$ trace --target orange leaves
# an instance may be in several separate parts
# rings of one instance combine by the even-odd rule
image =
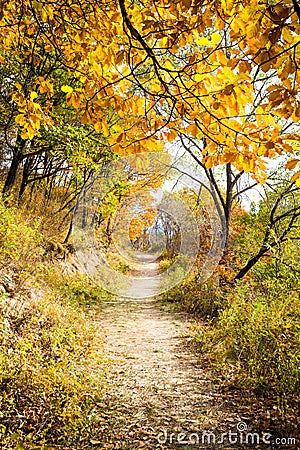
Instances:
[[[285,167],[289,170],[293,170],[300,166],[300,159],[296,158],[292,158],[294,159],[291,159],[287,162]],[[291,178],[291,182],[295,182],[298,187],[300,188],[300,170],[299,170],[293,174]]]
[[[177,135],[177,133],[174,129],[170,129],[166,135],[168,142],[172,142],[176,139]]]
[[[21,88],[14,98],[19,110],[17,124],[27,130],[27,136],[31,137],[44,121],[43,111],[39,110],[38,103],[51,105],[55,91],[60,90],[65,93],[67,105],[75,109],[84,124],[89,124],[118,152],[127,153],[155,149],[164,144],[152,134],[171,142],[176,138],[176,130],[181,130],[196,139],[206,138],[208,152],[206,163],[211,166],[230,162],[240,169],[256,173],[264,171],[259,157],[272,157],[280,152],[289,151],[289,145],[280,140],[281,123],[286,120],[299,121],[300,107],[294,87],[300,76],[296,71],[300,55],[297,46],[300,30],[290,4],[285,0],[273,6],[257,0],[242,1],[224,0],[200,3],[190,0],[167,0],[136,2],[123,1],[127,12],[122,24],[120,9],[109,3],[104,7],[100,2],[83,0],[83,5],[61,6],[24,1],[20,22],[17,27],[12,19],[12,11],[19,11],[18,3],[8,0],[9,7],[5,6],[6,16],[1,22],[2,29],[0,54],[14,50],[15,42],[23,42],[24,61],[33,55],[32,64],[39,60],[39,51],[35,51],[33,36],[42,37],[36,47],[58,55],[66,76],[56,85],[41,73],[23,98]],[[45,30],[40,29],[35,17],[47,23]],[[271,81],[270,69],[274,70],[275,83]]]
[[[285,169],[291,170],[295,168],[300,162],[300,160],[296,158],[292,158],[294,159],[291,159],[287,162],[285,167],[287,168]]]
[[[134,216],[130,223],[129,230],[129,235],[131,240],[133,241],[138,238],[142,237],[153,224],[154,224],[157,214],[156,210],[153,208],[149,208],[145,211],[141,212],[141,213]]]
[[[198,137],[197,136],[199,132],[199,129],[195,122],[192,123],[187,127],[186,132],[190,134],[194,137]]]
[[[219,163],[219,162],[218,158],[214,158],[213,156],[206,156],[203,158],[203,162],[205,166],[207,169],[211,169],[214,165],[218,165]]]
[[[37,79],[36,83],[39,89],[39,91],[41,94],[46,93],[49,98],[53,96],[54,94],[54,88],[53,83],[41,76],[40,75]]]
[[[293,175],[291,178],[291,182],[295,182],[298,187],[300,187],[300,171],[299,171],[294,174]]]
[[[223,164],[234,163],[236,160],[238,156],[239,155],[235,152],[229,152],[231,151],[224,153],[223,153],[220,158],[220,163]]]
[[[79,90],[75,90],[70,86],[65,85],[61,87],[61,90],[67,94],[66,96],[66,100],[68,104],[68,105],[72,106],[77,109],[81,106],[83,106],[85,98],[83,93]]]
[[[104,118],[103,120],[95,122],[94,125],[95,130],[97,133],[101,133],[106,137],[108,137],[110,134],[109,127],[107,122]]]
[[[78,108],[83,105],[82,104],[84,100],[84,96],[81,92],[77,91],[73,91],[73,92],[67,95],[66,98],[67,99],[67,103],[75,108]]]
[[[275,112],[278,117],[282,117],[286,119],[292,118],[296,123],[299,119],[300,113],[300,104],[297,100],[294,92],[291,88],[291,84],[289,80],[287,80],[288,87],[281,85],[274,85],[270,86],[267,90],[269,93],[268,101],[269,99],[269,108]]]

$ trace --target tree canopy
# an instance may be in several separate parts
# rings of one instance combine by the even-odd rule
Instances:
[[[65,93],[67,104],[75,109],[82,123],[92,125],[97,133],[102,135],[115,152],[124,154],[162,148],[161,140],[173,141],[180,132],[198,141],[204,164],[208,167],[231,162],[238,170],[252,172],[258,181],[264,181],[266,164],[265,160],[286,152],[291,154],[297,146],[300,103],[297,88],[299,77],[300,8],[297,1],[216,1],[182,0],[138,1],[40,2],[26,0],[4,2],[1,7],[0,34],[1,65],[9,68],[5,85],[2,89],[2,115],[5,119],[5,131],[14,126],[19,129],[21,138],[29,141],[39,134],[42,126],[51,127],[55,101],[55,90]],[[65,84],[57,75],[58,71],[68,74]],[[293,157],[294,164],[298,165],[298,159]],[[14,70],[19,66],[21,71]]]

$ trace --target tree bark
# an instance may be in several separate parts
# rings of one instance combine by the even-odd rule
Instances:
[[[10,167],[8,172],[2,192],[3,196],[8,196],[11,192],[16,180],[17,174],[20,164],[22,160],[22,151],[18,150],[14,152]]]
[[[72,233],[73,226],[73,222],[71,219],[67,234],[63,242],[63,244],[67,244],[68,243]]]
[[[224,212],[226,228],[226,235],[223,256],[226,256],[228,252],[229,238],[229,233],[231,218],[232,211],[233,195],[233,190],[232,171],[231,164],[227,162],[226,167],[226,194]]]
[[[13,157],[11,163],[5,182],[2,192],[3,197],[4,196],[8,196],[11,192],[16,180],[18,170],[21,162],[23,158],[23,153],[22,151],[24,147],[25,142],[18,134],[16,142],[16,145],[13,152]]]
[[[267,248],[261,248],[259,252],[249,260],[245,266],[241,269],[235,277],[234,280],[239,280],[243,278],[255,265],[260,259],[267,251]]]
[[[33,164],[33,159],[29,157],[27,157],[24,165],[21,184],[18,196],[19,196],[19,200],[20,202],[21,198],[23,195],[28,184],[28,182],[31,171]]]

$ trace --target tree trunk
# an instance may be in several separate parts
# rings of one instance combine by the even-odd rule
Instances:
[[[28,184],[29,176],[30,175],[33,164],[33,159],[28,157],[27,157],[24,165],[21,184],[18,196],[19,196],[19,200],[20,202],[21,198],[23,195]]]
[[[247,263],[238,273],[235,277],[234,280],[239,280],[243,278],[254,266],[266,252],[267,250],[267,248],[262,248],[255,256],[250,259]]]
[[[21,162],[23,158],[23,152],[22,152],[25,142],[18,134],[16,141],[16,145],[13,152],[13,157],[11,163],[5,182],[2,192],[2,195],[7,196],[9,195],[15,183],[17,175],[18,170]]]
[[[232,212],[233,192],[232,171],[230,162],[226,166],[226,195],[224,209],[225,222],[226,232],[225,242],[224,247],[223,256],[226,256],[228,252],[229,240],[229,236],[231,217]]]
[[[18,170],[23,157],[22,153],[18,148],[18,150],[14,152],[10,167],[6,178],[2,193],[4,196],[8,196],[10,193],[15,183],[17,175]]]
[[[65,239],[63,243],[66,244],[68,243],[72,233],[73,226],[73,222],[71,219],[68,231]]]

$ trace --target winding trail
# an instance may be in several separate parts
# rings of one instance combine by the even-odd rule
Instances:
[[[220,448],[232,449],[243,448],[273,448],[262,446],[229,445],[213,444],[213,437],[206,436],[204,432],[215,432],[216,441],[220,440],[221,434],[230,430],[235,433],[240,422],[249,423],[252,419],[247,415],[248,406],[239,407],[233,394],[229,398],[222,394],[213,382],[209,371],[201,366],[197,358],[187,345],[188,329],[192,325],[185,315],[168,311],[159,306],[153,298],[146,299],[119,299],[105,305],[98,319],[105,336],[105,350],[111,363],[107,376],[108,385],[106,395],[99,407],[101,411],[103,423],[103,434],[97,437],[97,443],[101,445],[101,449],[168,449],[177,448],[181,449]],[[200,444],[194,445],[198,438]],[[186,434],[180,437],[179,433]],[[151,270],[156,270],[152,265]]]

